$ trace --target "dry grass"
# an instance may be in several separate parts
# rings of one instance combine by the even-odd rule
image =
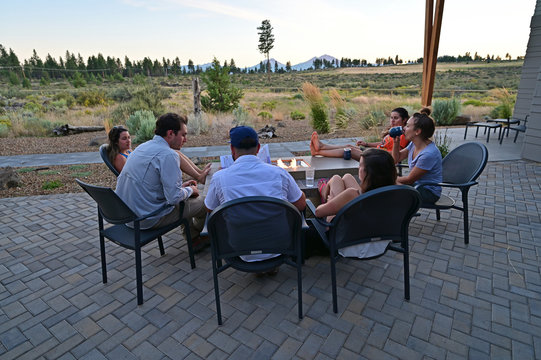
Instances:
[[[305,82],[302,86],[303,94],[305,100],[311,104],[318,104],[323,102],[323,98],[320,91],[318,87],[309,82]]]

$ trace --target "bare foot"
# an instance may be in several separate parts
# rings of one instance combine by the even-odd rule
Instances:
[[[319,138],[317,132],[314,131],[311,136],[310,147],[311,154],[312,156],[320,154],[319,153],[320,147],[320,143]]]

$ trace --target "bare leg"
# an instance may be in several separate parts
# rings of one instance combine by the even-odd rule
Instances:
[[[343,150],[346,146],[352,149],[352,156],[355,160],[354,153],[354,148],[357,157],[356,160],[359,160],[360,156],[360,150],[354,145],[349,144],[347,145],[333,145],[322,143],[319,139],[317,132],[314,131],[311,136],[310,149],[312,156],[319,155],[327,157],[332,157],[339,158],[343,157]]]
[[[345,188],[352,188],[356,190],[361,191],[361,189],[358,182],[357,181],[354,177],[354,176],[348,173],[343,176],[342,179],[344,183]]]
[[[323,199],[330,200],[336,196],[340,193],[345,190],[346,187],[344,182],[342,178],[338,175],[334,175],[329,181],[322,191],[321,194],[323,198]]]

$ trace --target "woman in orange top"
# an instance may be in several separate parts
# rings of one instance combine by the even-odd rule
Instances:
[[[362,140],[357,142],[357,146],[351,145],[331,145],[322,143],[319,139],[317,132],[313,132],[310,144],[311,156],[318,155],[329,157],[343,157],[343,149],[347,147],[351,148],[351,157],[358,161],[362,150],[356,146],[378,148],[391,152],[393,148],[394,139],[388,135],[388,130],[393,127],[399,126],[404,127],[409,118],[409,115],[407,110],[401,107],[392,110],[389,120],[390,120],[390,127],[383,134],[383,138],[381,142],[368,143]],[[404,135],[400,135],[400,148],[403,149],[410,143],[405,139]]]

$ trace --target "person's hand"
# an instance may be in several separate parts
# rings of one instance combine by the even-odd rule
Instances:
[[[365,141],[361,140],[357,141],[356,145],[359,146],[367,147],[368,145]]]
[[[188,187],[193,185],[197,186],[197,182],[194,180],[190,180],[185,182],[182,184],[182,187]]]
[[[195,198],[199,196],[199,191],[197,187],[197,185],[190,185],[191,189],[192,187],[193,192],[191,196],[189,197]]]

